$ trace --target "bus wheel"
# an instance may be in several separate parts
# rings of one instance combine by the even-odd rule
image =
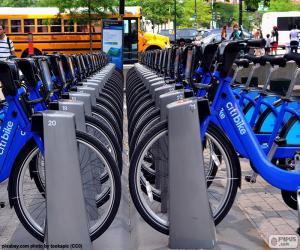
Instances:
[[[149,46],[146,50],[147,51],[154,50],[158,49],[161,50],[161,48],[160,47],[155,45],[153,45]]]
[[[25,58],[28,57],[28,49],[27,49],[25,50],[24,50],[21,56],[21,58]],[[42,52],[39,50],[35,48],[34,49],[34,55],[42,55]]]

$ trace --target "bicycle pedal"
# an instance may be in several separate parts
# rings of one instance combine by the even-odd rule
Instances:
[[[254,177],[251,175],[252,176],[248,175],[246,176],[245,177],[245,181],[251,183],[256,183],[256,177]]]
[[[5,206],[5,202],[0,202],[0,208],[4,208]]]

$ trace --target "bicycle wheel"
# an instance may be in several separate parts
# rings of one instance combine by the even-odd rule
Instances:
[[[99,122],[99,120],[95,119],[96,118],[90,116],[86,116],[85,118],[86,128],[86,132],[91,135],[98,139],[107,149],[111,154],[114,160],[116,161],[119,168],[120,173],[122,173],[122,150],[118,142],[117,138],[104,123]]]
[[[145,158],[149,159],[149,153],[154,161],[158,160],[161,167],[167,168],[168,157],[167,146],[162,144],[167,143],[167,138],[168,130],[166,122],[161,122],[152,128],[142,139],[137,146],[135,151],[132,157],[129,172],[129,184],[131,196],[136,208],[145,221],[151,226],[157,230],[165,234],[169,234],[169,229],[168,214],[161,212],[161,203],[152,198],[152,192],[157,192],[157,186],[152,187],[144,173]],[[230,142],[227,138],[216,126],[210,125],[206,134],[206,141],[210,141],[214,146],[204,148],[204,169],[208,183],[211,182],[207,190],[208,196],[214,219],[216,225],[221,222],[229,211],[234,201],[238,187],[240,183],[240,167],[238,158]],[[209,165],[212,161],[207,162],[207,157],[212,158],[217,169],[214,177],[209,176],[211,169]],[[209,151],[217,148],[222,158],[222,162],[215,160],[219,158],[214,151]],[[143,183],[146,183],[148,192],[144,191]],[[210,156],[215,154],[215,158]]]
[[[117,138],[120,146],[122,145],[122,132],[110,113],[105,110],[104,108],[96,106],[92,106],[92,117],[96,118],[98,120],[102,123],[109,127],[112,132]]]
[[[116,165],[110,154],[101,143],[96,140],[91,136],[85,133],[77,131],[76,134],[79,153],[79,159],[82,176],[89,172],[88,165],[95,166],[92,170],[92,174],[90,179],[85,178],[83,184],[83,190],[85,194],[91,187],[96,187],[97,195],[93,198],[85,196],[86,205],[89,225],[89,231],[91,240],[97,239],[109,226],[112,222],[117,212],[119,205],[121,196],[121,189],[120,174]],[[39,191],[33,179],[31,179],[29,171],[29,164],[40,152],[34,141],[30,140],[24,147],[16,159],[9,180],[9,196],[10,202],[13,206],[20,221],[27,230],[31,234],[40,241],[44,241],[44,236],[46,212],[46,207],[44,194]],[[107,201],[103,201],[97,209],[98,218],[96,219],[89,213],[92,203],[104,196]],[[109,178],[102,185],[100,180],[101,174],[104,171],[108,173]],[[38,173],[43,178],[46,173]]]

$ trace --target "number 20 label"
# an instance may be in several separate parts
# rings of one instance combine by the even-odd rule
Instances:
[[[48,126],[51,127],[55,127],[56,125],[56,121],[54,120],[48,120]]]

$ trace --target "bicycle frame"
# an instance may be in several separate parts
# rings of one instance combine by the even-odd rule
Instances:
[[[220,127],[224,130],[236,149],[244,156],[248,158],[253,164],[260,175],[269,183],[273,186],[283,190],[292,191],[297,191],[300,187],[300,172],[285,171],[272,164],[268,158],[264,150],[263,150],[251,128],[246,121],[237,101],[231,89],[230,83],[232,78],[231,77],[221,78],[219,72],[215,72],[214,76],[220,80],[216,93],[211,106],[211,115],[201,125],[201,134],[204,135],[207,125],[210,120],[217,122]],[[290,153],[294,152],[300,149],[300,147],[289,147],[286,149],[279,147],[276,151],[276,156],[285,157],[281,152]]]
[[[43,155],[44,151],[43,143],[40,137],[35,133],[31,132],[31,124],[19,100],[25,91],[24,88],[20,88],[16,96],[7,96],[6,99],[8,103],[8,106],[6,114],[0,130],[0,171],[0,183],[8,178],[10,174],[12,167],[17,156],[26,143],[33,138]]]

